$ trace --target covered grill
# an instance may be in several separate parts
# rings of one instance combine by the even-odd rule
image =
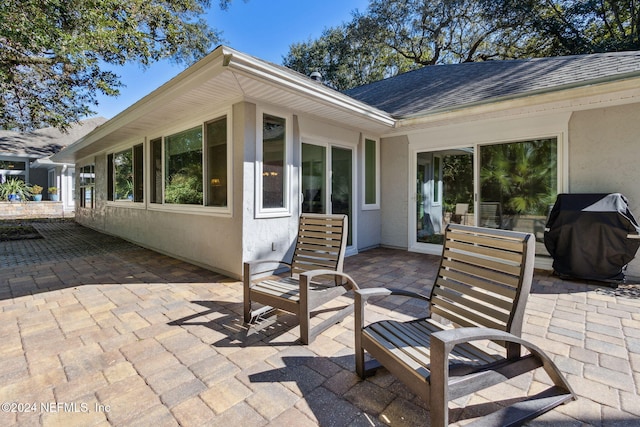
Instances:
[[[603,281],[624,282],[626,266],[634,257],[640,245],[640,226],[629,209],[627,200],[621,193],[610,194],[559,194],[547,220],[544,238],[545,245],[553,259],[553,268],[557,274],[564,277]]]

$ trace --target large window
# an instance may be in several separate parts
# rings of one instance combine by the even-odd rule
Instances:
[[[217,120],[207,123],[205,128],[206,138],[207,162],[207,182],[209,186],[207,197],[207,206],[227,207],[227,201],[228,176],[227,155],[227,122],[225,117]]]
[[[479,146],[480,170],[479,225],[487,227],[524,230],[534,233],[538,238],[543,235],[547,215],[556,198],[558,191],[558,181],[557,142],[556,138],[544,139]]]
[[[80,203],[80,207],[94,209],[95,207],[95,167],[93,163],[89,165],[86,165],[80,168],[79,179]]]
[[[262,209],[285,208],[286,196],[286,119],[265,114],[264,113],[263,118],[262,153],[263,164],[262,175]]]
[[[378,157],[378,142],[371,139],[365,139],[364,150],[364,207],[370,209],[379,207],[379,179],[378,166],[379,162]]]
[[[202,126],[194,128],[166,137],[164,149],[165,163],[165,181],[164,202],[170,204],[180,204],[203,205],[203,174],[202,155],[203,151],[202,140]]]
[[[143,148],[143,144],[140,144],[126,150],[116,153],[108,155],[107,159],[108,165],[108,200],[116,201],[137,202],[142,202],[144,198]]]
[[[5,182],[9,179],[18,179],[26,182],[28,180],[27,167],[27,163],[24,161],[17,161],[9,159],[5,160],[0,159],[0,183]]]
[[[547,138],[485,145],[480,145],[437,151],[416,153],[416,179],[417,185],[416,204],[416,243],[441,244],[445,227],[449,222],[492,228],[525,231],[535,234],[538,243],[536,247],[536,255],[549,255],[543,243],[545,222],[559,190],[558,138]]]
[[[227,117],[225,116],[190,129],[151,141],[150,180],[150,202],[155,204],[178,205],[195,205],[227,208],[229,203],[229,183]]]
[[[151,171],[150,202],[161,204],[163,200],[162,193],[163,184],[162,175],[162,138],[158,138],[151,141]]]

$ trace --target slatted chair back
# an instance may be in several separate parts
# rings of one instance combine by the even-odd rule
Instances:
[[[291,275],[296,278],[304,272],[321,269],[325,269],[342,272],[348,232],[347,215],[301,214],[298,235],[292,262]]]
[[[431,294],[431,313],[436,314],[458,326],[467,327],[487,327],[509,332],[520,337],[527,296],[530,290],[532,274],[525,270],[533,270],[535,246],[532,235],[525,233],[502,233],[498,230],[492,230],[488,233],[483,233],[481,228],[450,224],[447,228],[439,272]]]

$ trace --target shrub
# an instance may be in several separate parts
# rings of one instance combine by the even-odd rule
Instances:
[[[10,178],[5,182],[0,185],[0,199],[4,200],[8,200],[10,195],[15,195],[21,200],[27,200],[32,194],[32,189],[30,185],[20,179]]]

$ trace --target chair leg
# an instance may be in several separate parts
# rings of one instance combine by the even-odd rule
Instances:
[[[360,293],[355,292],[354,299],[354,325],[355,347],[355,358],[356,372],[361,379],[365,379],[365,354],[364,349],[362,346],[362,329],[364,326],[364,302]]]
[[[252,319],[251,312],[251,301],[246,298],[245,298],[243,306],[244,316],[244,322],[248,324],[249,323],[250,323]]]
[[[355,353],[355,357],[356,373],[361,379],[365,379],[366,376],[365,371],[365,353],[363,348],[356,344]],[[356,330],[356,335],[358,332]],[[358,341],[358,339],[355,340]]]
[[[310,321],[308,312],[307,314],[301,312],[299,320],[300,330],[300,339],[302,344],[308,345],[310,341],[309,326]]]
[[[251,273],[251,267],[249,263],[245,263],[243,270],[243,302],[244,322],[248,324],[251,322],[251,301],[250,297]]]
[[[309,332],[310,326],[309,294],[309,285],[307,276],[303,274],[299,279],[299,286],[300,288],[298,314],[300,331],[300,339],[303,345],[309,344],[310,340],[310,336]]]
[[[431,427],[444,427],[448,425],[448,386],[449,376],[448,355],[451,351],[453,346],[444,343],[437,339],[431,339],[431,358],[430,381],[429,400]]]

